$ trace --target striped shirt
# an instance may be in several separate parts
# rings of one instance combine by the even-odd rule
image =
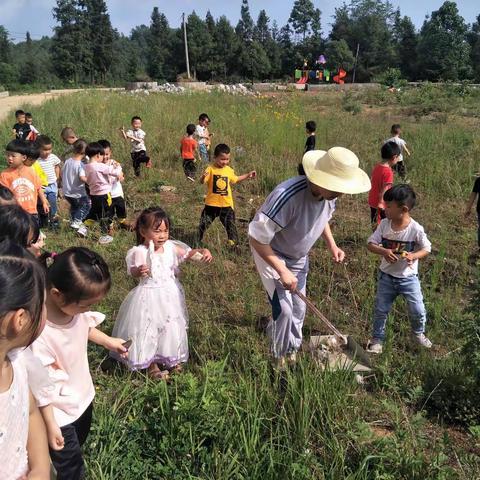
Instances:
[[[262,206],[257,212],[249,227],[249,235],[262,244],[269,244],[275,252],[283,257],[291,259],[299,259],[307,255],[312,247],[322,234],[335,209],[335,200],[325,200],[314,197],[312,194],[305,176],[300,176],[289,179],[277,186],[267,198]]]
[[[55,171],[55,167],[61,163],[60,159],[56,155],[52,153],[46,159],[38,158],[38,162],[40,166],[44,172],[47,178],[48,184],[52,184],[57,183],[57,177]]]

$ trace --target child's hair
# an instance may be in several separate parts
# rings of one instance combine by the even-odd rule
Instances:
[[[16,200],[13,193],[12,194],[11,190],[6,187],[2,185],[0,185],[0,206],[7,205],[13,205],[17,204]]]
[[[82,247],[72,247],[57,255],[53,258],[53,262],[47,270],[47,278],[48,288],[55,288],[60,291],[64,297],[67,305],[80,302],[80,301],[94,297],[102,293],[107,294],[111,286],[111,278],[108,266],[101,256],[92,250]]]
[[[29,153],[27,154],[27,158],[31,159],[36,160],[39,158],[40,154],[40,150],[36,142],[28,142],[29,144]]]
[[[43,147],[52,145],[52,141],[48,136],[44,135],[39,135],[35,141],[36,146],[40,149]]]
[[[131,123],[132,123],[137,120],[142,121],[141,117],[137,116],[133,116],[131,119]]]
[[[381,158],[384,160],[391,160],[394,156],[398,156],[402,153],[401,152],[400,146],[396,143],[392,141],[388,142],[386,142],[381,148]]]
[[[82,139],[77,139],[72,145],[72,150],[74,154],[79,155],[81,154],[84,155],[88,144],[87,143],[86,141]]]
[[[0,243],[0,323],[8,313],[17,311],[23,309],[28,312],[31,320],[31,335],[27,346],[33,342],[40,332],[42,321],[43,310],[45,301],[45,273],[42,267],[25,249],[9,240],[5,240]]]
[[[14,139],[7,144],[5,148],[8,152],[18,153],[22,155],[28,156],[30,152],[30,142],[20,139]]]
[[[143,210],[140,214],[136,221],[135,226],[137,245],[144,245],[145,239],[141,232],[143,230],[156,229],[164,222],[168,230],[170,230],[171,222],[166,212],[162,208],[158,207],[150,207]]]
[[[86,148],[85,152],[87,156],[91,158],[94,157],[99,154],[104,156],[104,148],[97,142],[92,142],[87,145]]]
[[[401,125],[399,124],[393,124],[391,128],[391,134],[396,135],[401,132]]]
[[[109,148],[111,149],[111,144],[108,140],[104,139],[100,140],[99,139],[97,143],[101,145],[104,149]]]
[[[25,115],[25,112],[22,110],[19,110],[15,111],[15,117],[17,117],[21,115]]]
[[[208,115],[209,114],[203,113],[199,115],[199,122],[202,121],[206,120],[210,121],[210,119]]]
[[[306,124],[306,130],[310,133],[312,133],[316,131],[316,122],[314,121],[307,121]]]
[[[187,135],[193,135],[195,133],[196,129],[195,125],[193,124],[188,124],[186,128],[186,131]]]
[[[60,134],[61,138],[65,141],[70,137],[75,137],[77,136],[74,130],[70,127],[64,127],[61,132]]]
[[[33,119],[33,115],[29,112],[26,112],[25,115],[26,118],[29,119]]]
[[[383,200],[386,202],[394,202],[401,207],[406,206],[409,210],[413,209],[416,203],[416,195],[413,189],[407,184],[399,184],[395,185],[384,193]]]
[[[218,144],[215,148],[214,153],[214,157],[217,157],[223,154],[230,154],[230,150],[231,151],[229,146],[225,144]]]
[[[39,228],[37,223],[31,215],[27,213],[24,209],[17,204],[6,204],[4,205],[0,205],[0,240],[8,239],[13,242],[25,248],[27,248],[38,240],[39,233]]]

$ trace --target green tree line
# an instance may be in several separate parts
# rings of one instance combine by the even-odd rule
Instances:
[[[390,68],[397,68],[407,80],[447,81],[468,80],[480,82],[480,13],[473,25],[468,25],[460,14],[455,2],[445,1],[440,8],[427,16],[420,30],[416,29],[411,19],[392,7],[388,0],[351,0],[335,10],[330,33],[325,36],[322,31],[322,12],[309,0],[294,0],[287,25],[280,26],[262,9],[256,19],[251,16],[248,0],[241,0],[240,19],[235,26],[225,16],[215,19],[209,11],[203,19],[193,11],[186,19],[191,71],[198,80],[233,82],[253,79],[266,80],[292,78],[295,67],[301,67],[306,60],[313,70],[320,54],[324,54],[330,69],[343,68],[351,73],[355,63],[357,81],[364,82],[372,81]],[[112,26],[106,3],[102,0],[58,0],[52,14],[56,22],[53,35],[33,41],[27,31],[25,41],[14,43],[10,41],[8,31],[0,25],[0,84],[10,86],[34,84],[53,85],[98,84],[120,84],[126,81],[143,80],[174,81],[186,72],[182,26],[171,27],[165,15],[155,6],[147,25],[136,26],[128,36],[120,33]]]

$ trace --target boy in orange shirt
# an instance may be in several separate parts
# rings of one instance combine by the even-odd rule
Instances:
[[[31,147],[27,141],[17,139],[11,141],[6,147],[6,156],[8,168],[4,170],[0,173],[0,184],[10,189],[13,193],[19,205],[26,211],[33,216],[38,223],[37,199],[39,198],[45,212],[49,213],[49,204],[43,192],[41,180],[31,167],[24,165],[30,152]]]
[[[196,128],[194,124],[189,124],[186,128],[186,135],[182,138],[181,143],[180,149],[183,162],[183,168],[187,179],[193,182],[195,181],[196,168],[195,163],[198,156],[198,142],[194,138]]]

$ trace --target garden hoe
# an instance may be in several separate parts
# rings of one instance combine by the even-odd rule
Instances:
[[[344,335],[324,316],[312,301],[299,291],[295,289],[293,293],[297,295],[307,306],[311,311],[335,336],[343,349],[349,352],[350,356],[359,363],[370,368],[371,366],[370,358],[363,348],[350,336]]]

